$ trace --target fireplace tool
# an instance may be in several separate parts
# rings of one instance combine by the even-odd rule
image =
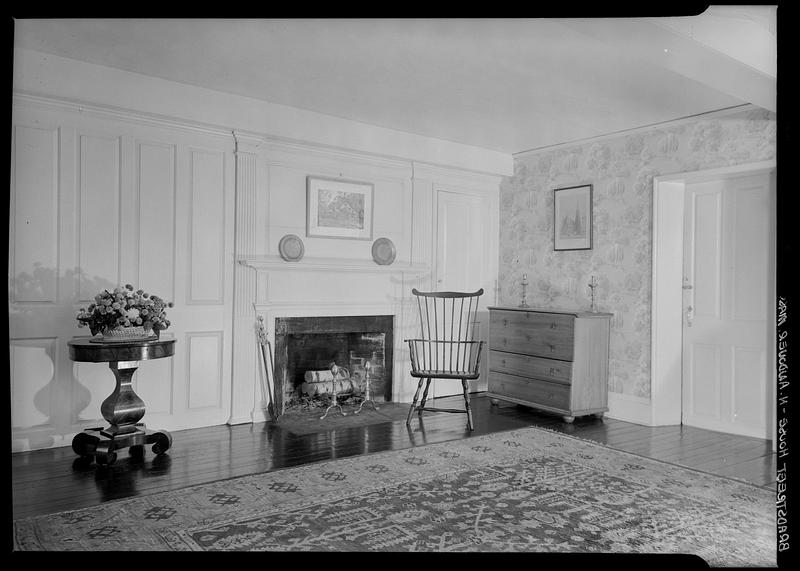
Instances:
[[[328,406],[324,414],[320,418],[320,420],[324,419],[328,414],[331,409],[335,407],[338,408],[343,417],[347,415],[337,401],[337,393],[336,384],[339,372],[341,370],[335,362],[332,362],[330,368],[332,375],[332,404]]]
[[[358,408],[353,414],[358,414],[361,410],[363,406],[366,402],[370,402],[375,410],[378,410],[379,408],[371,398],[370,393],[370,374],[371,364],[369,360],[364,363],[365,375],[365,381],[366,385],[365,392],[365,396]]]
[[[272,366],[271,345],[266,332],[263,321],[263,316],[258,315],[258,337],[265,369],[265,380],[266,386],[261,389],[265,392],[265,396],[268,400],[267,407],[269,413],[273,420],[277,420],[279,415],[275,409],[275,396],[272,387],[271,378],[274,378],[274,370]]]

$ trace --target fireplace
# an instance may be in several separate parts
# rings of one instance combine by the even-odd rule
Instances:
[[[336,390],[338,403],[357,402],[365,398],[369,384],[369,398],[376,402],[391,400],[392,389],[393,339],[393,315],[367,315],[369,316],[275,317],[275,397],[277,410],[284,412],[298,411],[330,404],[332,391]],[[331,370],[333,363],[338,368],[334,383]]]

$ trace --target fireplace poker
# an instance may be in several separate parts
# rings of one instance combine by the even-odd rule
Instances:
[[[263,322],[263,316],[258,315],[258,337],[265,369],[265,375],[266,387],[262,387],[267,394],[264,396],[268,398],[267,408],[270,415],[276,421],[279,415],[276,412],[274,404],[275,399],[271,381],[271,377],[274,377],[274,371],[272,366],[271,345],[265,330]]]

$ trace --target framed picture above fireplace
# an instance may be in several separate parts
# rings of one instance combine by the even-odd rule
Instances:
[[[374,185],[371,183],[313,176],[307,176],[307,236],[312,237],[344,238],[348,239],[371,240],[373,229],[373,205]]]

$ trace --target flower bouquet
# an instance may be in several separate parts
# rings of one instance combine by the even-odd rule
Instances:
[[[94,302],[87,307],[80,309],[76,316],[79,327],[88,327],[93,335],[101,333],[106,340],[122,340],[140,338],[158,337],[161,330],[168,328],[171,324],[166,315],[166,308],[171,308],[174,304],[154,295],[148,294],[141,289],[134,291],[133,285],[127,284],[123,287],[119,286],[112,291],[105,290],[94,297]]]

